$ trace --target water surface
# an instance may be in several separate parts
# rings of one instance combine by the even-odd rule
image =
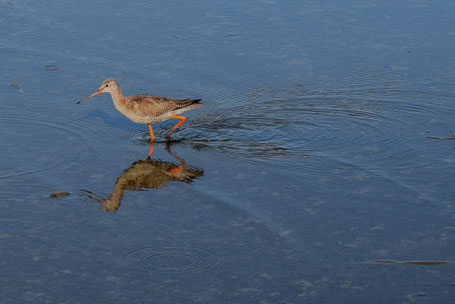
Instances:
[[[455,141],[430,137],[450,138],[455,133],[454,82],[454,4],[449,1],[311,1],[255,1],[137,2],[126,5],[120,1],[31,3],[11,0],[0,2],[0,98],[2,105],[0,116],[0,228],[0,302],[5,303],[361,303],[410,303],[421,300],[433,303],[451,303],[453,287]],[[105,78],[116,78],[125,94],[150,93],[176,98],[203,98],[204,107],[188,113],[188,121],[173,133],[174,141],[168,146],[163,139],[175,120],[153,125],[157,139],[150,159],[148,126],[134,124],[116,111],[107,93],[76,106],[76,102],[97,88]],[[52,198],[58,191],[70,194]]]

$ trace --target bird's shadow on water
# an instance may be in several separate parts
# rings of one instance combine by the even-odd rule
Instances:
[[[106,197],[101,196],[84,189],[80,190],[80,195],[93,202],[98,204],[100,210],[111,213],[116,212],[120,207],[122,199],[126,190],[133,191],[142,191],[150,189],[157,189],[162,187],[166,187],[169,182],[179,182],[190,183],[194,180],[204,175],[204,170],[193,166],[187,165],[184,159],[171,151],[172,141],[167,143],[166,150],[177,162],[169,162],[151,158],[150,156],[143,160],[134,161],[128,168],[123,171],[117,179],[111,194]],[[150,149],[153,151],[153,144]]]
[[[138,124],[133,123],[126,119],[122,116],[118,117],[113,117],[104,111],[99,109],[94,109],[79,119],[85,120],[89,119],[92,120],[97,118],[101,119],[104,123],[110,127],[122,130],[130,133],[128,136],[133,142],[139,145],[150,145],[150,135],[147,129],[138,127]],[[220,138],[216,137],[204,138],[204,132],[198,129],[196,123],[196,130],[192,125],[192,132],[197,131],[197,135],[192,137],[184,136],[183,138],[173,137],[166,139],[165,137],[161,136],[162,130],[157,129],[154,125],[154,131],[157,136],[153,143],[157,144],[161,144],[165,143],[167,146],[166,150],[170,150],[169,145],[180,143],[198,150],[205,148],[208,148],[222,144],[232,145],[235,141],[229,138]],[[174,136],[179,136],[177,132]]]
[[[281,156],[286,153],[289,153],[286,143],[276,142],[267,138],[260,139],[251,137],[253,133],[243,134],[247,136],[235,136],[229,132],[230,126],[238,126],[229,119],[224,120],[220,125],[211,125],[207,120],[194,118],[191,123],[191,132],[188,132],[184,129],[174,133],[170,140],[163,135],[167,132],[166,124],[154,126],[154,130],[156,138],[154,144],[172,144],[179,143],[197,150],[208,149],[217,150],[231,155],[234,149],[236,154],[248,156],[249,157],[254,156],[254,157]],[[100,119],[109,127],[125,131],[128,133],[127,137],[134,143],[140,145],[150,145],[150,137],[148,129],[141,127],[136,124],[129,121],[122,116],[114,117],[102,110],[98,109],[94,109],[82,117],[83,120],[88,120]]]
[[[104,111],[99,109],[96,109],[91,111],[82,117],[81,118],[82,120],[98,118],[101,119],[104,123],[110,127],[119,129],[124,130],[130,131],[137,125],[133,123],[126,119],[122,116],[117,117],[113,117],[108,114]]]
[[[95,109],[80,118],[82,120],[90,120],[101,119],[107,126],[127,132],[129,137],[135,142],[141,144],[150,144],[150,134],[147,128],[143,126],[147,125],[139,125],[134,123],[122,116],[116,117],[111,116],[104,111],[99,109]],[[156,136],[161,136],[154,141],[156,143],[175,143],[187,140],[182,138],[181,139],[173,138],[170,139],[162,138],[162,133],[166,132],[160,127],[154,125],[154,131]],[[161,125],[166,126],[166,123]]]

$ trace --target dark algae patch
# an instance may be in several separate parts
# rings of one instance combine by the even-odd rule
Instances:
[[[51,198],[58,198],[63,197],[71,194],[68,192],[63,191],[61,192],[55,192],[51,194],[50,195]]]

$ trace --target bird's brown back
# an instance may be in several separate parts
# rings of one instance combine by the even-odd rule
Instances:
[[[194,100],[188,99],[180,100],[172,99],[156,95],[140,94],[142,95],[135,95],[124,97],[125,105],[129,110],[140,116],[160,116],[166,113],[189,106],[200,101],[201,100]]]

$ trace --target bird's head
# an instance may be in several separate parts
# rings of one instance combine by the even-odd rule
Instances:
[[[77,102],[78,104],[92,97],[101,93],[109,92],[110,93],[112,92],[114,88],[118,88],[118,85],[115,79],[108,79],[104,81],[103,81],[98,90],[93,93],[89,95],[83,99]]]

